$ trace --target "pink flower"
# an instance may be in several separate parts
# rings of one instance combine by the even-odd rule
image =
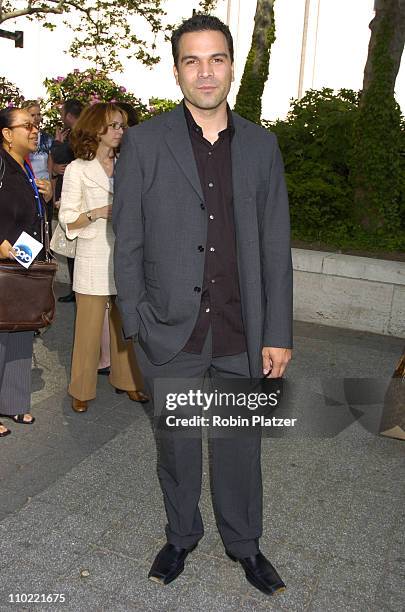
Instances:
[[[7,106],[9,107],[7,108],[11,108],[14,107],[14,103],[12,102],[13,101],[9,102]]]
[[[120,85],[119,90],[124,93],[125,92],[127,91],[125,87],[121,86]]]
[[[74,69],[73,73],[74,72],[76,74],[77,74],[81,71],[78,69]]]
[[[115,103],[118,101],[114,98],[110,100],[111,103]]]

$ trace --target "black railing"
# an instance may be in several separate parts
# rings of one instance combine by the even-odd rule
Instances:
[[[14,40],[16,49],[17,48],[23,48],[24,42],[24,33],[23,31],[19,31],[11,32],[6,30],[0,29],[0,37],[9,39]]]

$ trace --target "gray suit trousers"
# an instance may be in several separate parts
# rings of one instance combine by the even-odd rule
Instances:
[[[213,437],[209,438],[210,472],[212,499],[218,529],[227,551],[239,558],[256,554],[259,550],[258,541],[262,533],[261,436],[259,435],[228,438]],[[167,518],[166,535],[169,543],[185,548],[190,548],[202,538],[204,531],[199,506],[202,476],[202,439],[200,430],[200,437],[186,438],[175,434],[156,437],[158,456],[157,471],[163,494]],[[247,354],[212,358],[211,332],[209,333],[201,355],[181,352],[167,363],[157,366],[150,361],[139,344],[135,343],[135,352],[149,392],[153,396],[153,379],[158,378],[202,378],[209,376],[228,378],[250,377]]]
[[[0,414],[13,415],[30,412],[31,396],[31,377],[33,342],[33,331],[24,331],[22,332],[0,332]]]

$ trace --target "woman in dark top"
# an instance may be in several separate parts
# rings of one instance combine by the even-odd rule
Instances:
[[[32,170],[26,160],[27,156],[37,148],[38,130],[32,122],[29,114],[24,110],[13,108],[0,110],[0,259],[11,259],[15,253],[12,247],[23,230],[41,242],[45,203],[52,198],[52,190],[50,182],[44,179],[35,179]],[[12,419],[17,423],[32,424],[35,419],[30,413],[31,377],[31,365],[33,345],[33,331],[0,332],[0,416]],[[11,432],[0,423],[0,438]],[[43,249],[36,258],[40,259],[45,258]]]

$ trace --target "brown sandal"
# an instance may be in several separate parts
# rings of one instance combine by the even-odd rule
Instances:
[[[35,417],[31,415],[31,420],[27,421],[23,419],[26,414],[31,414],[29,413],[23,413],[21,414],[13,415],[9,415],[1,414],[0,416],[3,418],[8,418],[19,424],[32,425],[35,421]]]
[[[6,428],[0,421],[0,426],[5,428],[5,431],[1,432],[0,433],[0,437],[4,437],[12,433],[11,432],[8,428]]]

